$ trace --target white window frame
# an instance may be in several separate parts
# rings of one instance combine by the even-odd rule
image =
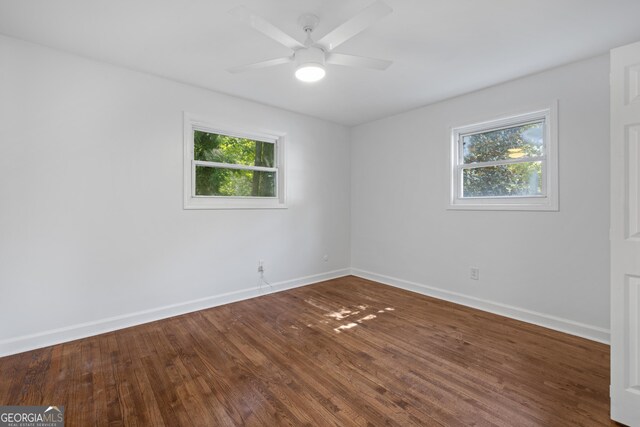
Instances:
[[[259,129],[254,129],[229,123],[215,122],[200,116],[185,112],[184,117],[184,209],[276,209],[287,208],[286,201],[285,158],[285,133]],[[205,166],[276,172],[276,197],[211,196],[195,195],[195,176],[196,166]],[[194,159],[194,130],[271,143],[275,144],[275,166],[271,168],[200,161]]]
[[[508,116],[469,125],[451,127],[450,174],[450,186],[449,209],[460,210],[515,210],[538,211],[558,211],[558,146],[557,101],[553,101],[548,107],[539,109],[531,109],[526,113]],[[463,192],[462,171],[467,168],[476,166],[464,165],[462,153],[462,137],[469,134],[486,132],[525,124],[544,119],[544,151],[542,156],[530,159],[542,162],[542,195],[538,196],[472,197],[462,197]],[[489,162],[483,162],[481,166],[492,166],[526,161],[527,157],[513,161],[508,160]]]

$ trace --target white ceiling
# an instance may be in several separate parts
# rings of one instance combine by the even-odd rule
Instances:
[[[313,12],[322,19],[313,36],[317,39],[368,5],[372,0],[0,0],[0,33],[108,62],[347,125],[359,124],[559,65],[604,53],[614,47],[640,40],[640,0],[386,0],[394,12],[336,49],[336,52],[394,60],[394,64],[386,71],[361,70],[329,65],[326,79],[316,84],[304,84],[295,80],[291,63],[234,76],[226,71],[228,67],[291,54],[286,48],[232,18],[227,11],[239,5],[248,6],[299,40],[305,39],[296,21],[302,13]]]

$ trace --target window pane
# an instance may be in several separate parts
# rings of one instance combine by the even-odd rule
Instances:
[[[275,144],[243,138],[240,138],[195,130],[194,133],[194,156],[195,160],[266,167],[275,167]]]
[[[463,163],[467,164],[492,161],[542,156],[544,152],[543,148],[544,120],[539,122],[516,126],[508,128],[462,136],[462,143]]]
[[[538,196],[542,194],[542,162],[528,162],[470,169],[463,169],[463,197],[493,197]]]
[[[213,168],[200,166],[196,166],[196,195],[207,196],[225,196],[248,197],[276,197],[276,172],[269,172],[246,170],[240,170],[221,168]]]

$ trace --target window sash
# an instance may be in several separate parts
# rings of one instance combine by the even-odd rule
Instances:
[[[200,161],[192,160],[191,182],[193,183],[191,186],[191,197],[195,198],[204,199],[208,198],[213,199],[260,200],[280,199],[279,191],[280,192],[279,178],[278,175],[279,173],[277,168],[270,168],[232,164]],[[242,196],[200,195],[196,194],[196,166],[225,169],[248,170],[266,172],[272,172],[276,174],[275,196]]]
[[[505,165],[512,164],[525,163],[536,162],[540,161],[544,164],[546,160],[546,156],[539,156],[535,157],[523,157],[515,159],[508,159],[495,161],[474,163],[460,164],[456,165],[460,170],[465,169],[470,169],[486,167]]]
[[[546,118],[543,116],[539,116],[539,117],[528,120],[508,122],[492,127],[480,128],[476,130],[464,132],[459,134],[460,137],[470,136],[480,134],[492,132],[500,130],[508,129],[516,127],[520,127],[532,124],[543,123],[546,127]]]
[[[270,168],[268,167],[254,166],[238,164],[228,163],[211,162],[207,161],[193,160],[193,167],[197,166],[215,168],[231,169],[242,170],[246,170],[266,172],[276,172],[277,174],[278,168],[276,167]]]
[[[485,124],[472,125],[463,130],[456,132],[456,157],[455,155],[456,162],[454,166],[455,172],[455,180],[457,184],[455,187],[455,199],[460,201],[477,199],[484,200],[497,200],[538,199],[548,197],[547,166],[549,147],[547,128],[549,124],[548,119],[549,111],[537,112],[528,114],[524,117],[514,117],[500,120],[493,126]],[[482,134],[507,129],[524,126],[538,123],[542,123],[544,128],[543,155],[539,156],[531,156],[512,159],[507,159],[484,162],[465,163],[464,158],[464,138],[469,136]],[[541,180],[541,195],[513,196],[464,196],[464,188],[463,171],[466,170],[513,164],[540,162],[542,167]]]
[[[201,126],[193,125],[191,128],[190,148],[192,168],[191,179],[191,197],[195,198],[204,199],[208,198],[215,199],[234,199],[238,200],[251,199],[256,200],[279,199],[280,183],[278,178],[279,156],[279,145],[277,141],[256,135],[246,133],[222,131],[222,130]],[[195,131],[210,133],[238,138],[249,139],[254,141],[273,144],[274,146],[274,168],[265,167],[218,162],[212,162],[199,160],[195,160],[194,146],[195,142]],[[196,166],[214,168],[241,170],[246,170],[264,172],[272,172],[276,174],[276,181],[275,196],[232,196],[196,195]]]
[[[227,136],[235,138],[247,139],[259,142],[269,143],[272,144],[276,144],[278,141],[261,135],[255,134],[249,132],[247,133],[228,131],[216,128],[193,124],[192,128],[193,131],[197,131]]]
[[[470,132],[459,133],[457,146],[458,156],[456,167],[457,180],[459,184],[456,189],[456,198],[461,200],[476,199],[486,199],[484,200],[497,199],[507,200],[511,199],[542,198],[547,197],[547,176],[546,172],[547,164],[547,155],[528,157],[523,157],[515,159],[508,159],[485,162],[468,163],[464,163],[464,153],[463,151],[464,137],[517,127],[525,126],[530,124],[543,123],[546,129],[547,123],[546,117],[540,117],[525,121],[517,121],[493,127],[483,128],[479,130]],[[516,196],[464,196],[464,189],[463,170],[473,169],[513,164],[537,162],[541,162],[542,169],[541,178],[541,195]],[[548,142],[545,137],[543,141],[543,152],[548,153]]]
[[[558,117],[558,100],[552,100],[548,106],[535,105],[527,112],[460,126],[451,126],[449,168],[450,181],[448,209],[457,210],[536,211],[558,211],[558,129],[557,125]],[[463,138],[474,135],[516,127],[542,123],[543,130],[543,145],[541,153],[519,158],[506,158],[497,160],[472,163],[464,163],[464,153]],[[540,194],[525,195],[491,196],[464,196],[463,188],[464,182],[464,173],[481,168],[527,163],[536,162],[542,167],[539,175],[540,183]]]
[[[222,165],[233,165],[233,164],[210,162],[195,160],[194,146],[195,142],[195,132],[197,131],[232,137],[235,138],[247,139],[258,142],[268,143],[274,145],[274,169],[279,168],[279,147],[278,140],[271,139],[260,135],[250,133],[232,132],[205,126],[195,124],[191,126],[190,149],[190,154],[192,162],[200,162],[212,164],[215,163]],[[204,163],[198,166],[206,166]],[[215,166],[219,168],[223,166]]]
[[[255,127],[248,127],[243,123],[236,121],[213,121],[208,117],[193,114],[185,111],[183,115],[183,189],[183,209],[228,209],[232,210],[241,209],[287,209],[287,180],[286,153],[287,137],[286,133],[278,130]],[[273,144],[274,158],[274,164],[258,166],[252,165],[240,165],[227,163],[223,160],[219,162],[208,162],[204,159],[197,162],[202,164],[196,164],[194,156],[194,131],[219,134]],[[195,195],[196,189],[196,170],[201,171],[207,168],[218,168],[228,173],[249,172],[261,174],[274,174],[275,186],[270,191],[275,190],[275,196],[235,196]]]
[[[458,185],[456,191],[456,198],[460,200],[465,200],[482,199],[486,200],[495,199],[504,200],[517,199],[540,198],[544,198],[548,197],[547,166],[546,156],[539,157],[522,158],[498,161],[460,165],[457,165],[457,170],[456,172]],[[524,163],[539,162],[541,163],[541,195],[533,195],[495,196],[464,196],[464,187],[463,172],[464,170],[503,165]]]
[[[458,179],[460,183],[458,199],[461,200],[491,200],[493,199],[506,201],[514,199],[543,199],[548,197],[546,192],[547,184],[544,175],[546,166],[543,161],[542,166],[541,180],[542,178],[541,187],[541,194],[526,195],[500,196],[463,196],[464,192],[463,181],[463,168],[458,173]]]
[[[549,118],[550,110],[546,109],[521,115],[500,119],[464,126],[458,127],[454,129],[456,136],[467,136],[491,132],[521,126],[543,122],[545,125],[545,131],[549,123]]]
[[[466,165],[485,164],[494,163],[492,162],[487,162],[465,163],[464,156],[464,138],[469,136],[478,135],[508,129],[526,126],[526,125],[542,123],[543,127],[543,135],[545,135],[545,139],[543,141],[543,149],[544,155],[535,157],[525,157],[528,159],[540,159],[546,157],[548,146],[546,139],[547,118],[544,116],[535,117],[530,120],[516,121],[503,123],[503,124],[471,131],[457,133],[458,141],[457,149],[458,153],[457,165],[460,166]],[[504,160],[522,160],[526,158],[522,158],[512,159],[506,159]],[[508,164],[506,163],[496,163],[496,165],[501,164]]]

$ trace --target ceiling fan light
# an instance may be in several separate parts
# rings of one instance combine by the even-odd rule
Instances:
[[[326,72],[324,68],[319,64],[307,63],[309,64],[303,64],[296,69],[295,74],[296,78],[301,81],[306,82],[315,82],[320,80],[325,77]]]
[[[308,47],[306,48],[300,49],[295,52],[296,68],[295,75],[298,80],[305,82],[315,82],[321,80],[326,74],[325,65],[325,57],[324,53],[321,49],[314,47]]]

